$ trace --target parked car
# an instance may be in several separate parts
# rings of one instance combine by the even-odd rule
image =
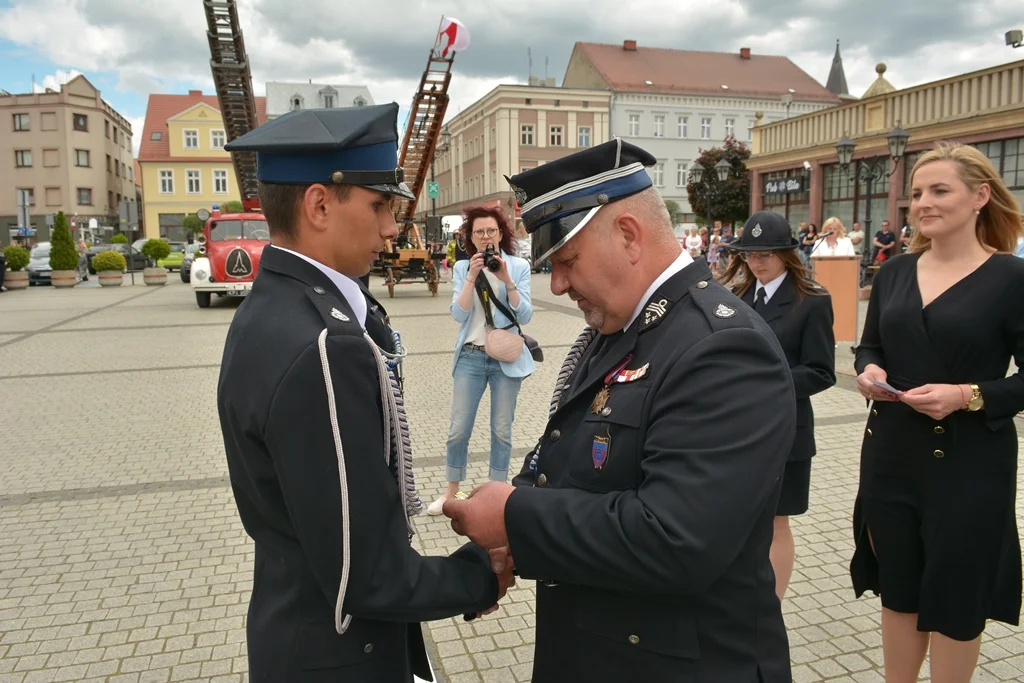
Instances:
[[[136,272],[141,271],[149,265],[148,258],[140,252],[136,248],[132,247],[131,252],[131,258],[129,258],[128,251],[128,245],[117,243],[119,244],[102,244],[96,245],[87,250],[86,255],[88,263],[88,272],[93,274],[97,273],[92,265],[92,261],[96,254],[106,251],[116,251],[122,254],[125,258],[127,266],[125,272],[132,271]]]
[[[172,270],[181,269],[183,261],[186,244],[182,242],[168,242],[171,251],[167,258],[161,259],[157,262],[157,266]]]
[[[41,242],[31,249],[30,256],[30,262],[26,269],[28,273],[30,286],[35,285],[51,285],[51,270],[50,264],[51,242]],[[76,271],[77,282],[87,281],[89,276],[89,262],[86,255],[79,252],[79,259]]]
[[[179,270],[182,283],[190,283],[190,274],[192,263],[197,253],[200,245],[197,241],[191,244],[187,244],[183,257],[183,261]]]

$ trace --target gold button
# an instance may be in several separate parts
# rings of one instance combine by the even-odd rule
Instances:
[[[878,414],[878,413],[877,409],[872,409],[872,415],[877,416]]]
[[[872,430],[869,427],[866,431],[868,436],[872,436],[873,434]]]
[[[941,425],[939,426],[934,427],[934,433],[939,434],[941,434],[940,435],[945,433],[945,429]]]
[[[630,635],[628,638],[629,643],[633,645],[637,645],[640,641],[639,637],[635,635]]]
[[[936,449],[933,453],[934,457],[938,458],[942,458],[944,457],[944,453],[942,450]]]
[[[542,473],[537,477],[537,483],[539,487],[546,487],[547,483],[547,479],[546,475]]]

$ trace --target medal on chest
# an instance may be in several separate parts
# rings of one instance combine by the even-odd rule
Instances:
[[[649,369],[649,363],[639,368],[631,370],[624,369],[633,360],[634,356],[630,354],[605,377],[602,387],[595,396],[591,405],[591,414],[606,414],[607,403],[610,395],[610,388],[613,384],[633,382],[645,376]]]

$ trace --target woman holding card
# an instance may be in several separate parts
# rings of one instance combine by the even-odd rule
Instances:
[[[1021,555],[1015,515],[1017,436],[1012,417],[1024,408],[1024,377],[1019,373],[1006,377],[1011,357],[1024,366],[1024,263],[1011,254],[1021,231],[1020,208],[987,158],[971,146],[944,145],[923,155],[912,170],[910,219],[915,232],[909,253],[889,259],[875,276],[862,338],[856,352],[857,388],[872,404],[862,444],[860,486],[854,511],[855,551],[850,571],[857,596],[868,590],[881,595],[883,651],[887,683],[915,682],[930,647],[932,680],[936,683],[969,683],[977,663],[981,636],[988,618],[1017,625],[1021,606]]]

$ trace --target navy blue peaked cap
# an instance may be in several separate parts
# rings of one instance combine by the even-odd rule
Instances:
[[[542,165],[506,179],[512,187],[520,207],[524,228],[531,234],[534,263],[539,263],[563,246],[588,223],[602,206],[635,194],[652,186],[652,180],[644,168],[656,164],[656,158],[641,148],[616,138],[610,141]]]
[[[362,107],[298,110],[289,112],[257,128],[225,145],[227,151],[255,151],[257,156],[257,179],[266,183],[289,184],[352,184],[393,195],[414,199],[414,195],[405,183],[403,170],[398,167],[397,130],[398,103]]]
[[[728,248],[737,251],[779,251],[797,248],[800,244],[798,240],[793,237],[790,225],[785,217],[772,211],[759,211],[752,215],[745,223],[741,237],[737,240],[727,245]]]

